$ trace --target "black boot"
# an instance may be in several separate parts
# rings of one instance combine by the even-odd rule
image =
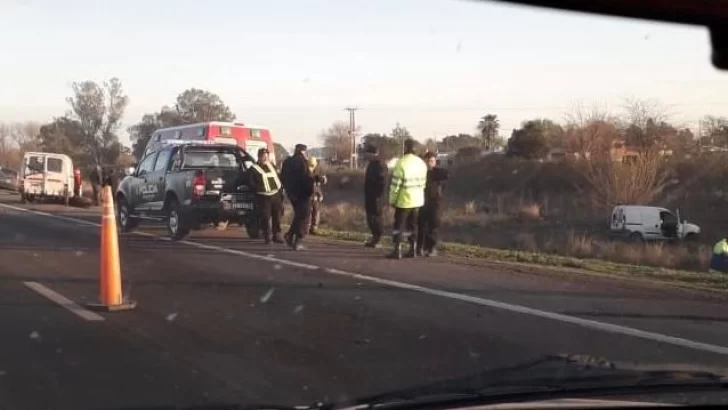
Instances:
[[[378,248],[379,246],[380,238],[378,237],[372,237],[369,241],[365,242],[365,246],[367,247],[374,248]]]

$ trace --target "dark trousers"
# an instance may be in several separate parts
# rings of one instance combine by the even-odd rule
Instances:
[[[280,235],[281,231],[281,218],[283,214],[283,200],[282,195],[280,192],[273,195],[264,195],[258,194],[257,197],[260,221],[259,222],[261,231],[265,240],[271,238],[271,232],[275,236]]]
[[[418,248],[427,251],[433,250],[437,244],[438,234],[438,230],[440,223],[440,213],[439,204],[428,204],[420,209],[418,219],[418,237],[417,235]]]
[[[293,217],[288,234],[291,235],[295,235],[295,239],[300,241],[306,236],[308,229],[308,223],[311,213],[311,197],[307,197],[303,198],[299,198],[291,199],[291,203],[293,207]]]
[[[380,241],[383,234],[383,206],[381,197],[372,199],[366,198],[365,201],[366,221],[372,235],[372,243],[377,243]]]
[[[401,243],[403,239],[407,239],[411,244],[417,239],[417,225],[419,210],[419,208],[395,208],[393,231],[393,242],[396,244]]]
[[[712,269],[724,273],[728,273],[728,256],[719,254],[713,254],[710,263],[710,269]]]

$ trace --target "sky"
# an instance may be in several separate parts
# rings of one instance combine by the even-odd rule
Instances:
[[[421,141],[461,132],[474,133],[479,118],[488,113],[497,114],[505,137],[524,120],[543,117],[562,121],[575,104],[600,105],[618,113],[626,98],[657,99],[670,110],[673,122],[693,128],[704,114],[728,115],[728,75],[711,67],[709,36],[705,28],[604,17],[470,0],[272,0],[264,1],[190,0],[127,0],[122,2],[75,0],[3,0],[0,15],[0,121],[46,121],[65,113],[73,81],[120,78],[130,98],[123,129],[139,120],[143,114],[174,103],[177,94],[190,87],[203,88],[220,95],[242,122],[270,128],[275,138],[286,147],[298,142],[321,145],[317,135],[335,121],[348,121],[347,106],[357,106],[356,120],[362,132],[388,133],[399,122]],[[122,131],[122,143],[129,139]]]

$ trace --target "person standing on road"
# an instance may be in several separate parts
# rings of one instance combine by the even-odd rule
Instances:
[[[724,237],[714,245],[713,250],[712,257],[710,263],[710,269],[718,271],[724,273],[728,273],[728,237]]]
[[[365,243],[365,246],[375,248],[379,247],[380,242],[383,231],[383,219],[382,221],[384,197],[386,186],[386,179],[388,171],[385,163],[379,157],[377,147],[370,144],[365,148],[365,153],[369,161],[365,171],[364,194],[366,221],[372,235],[371,239]]]
[[[389,202],[395,209],[394,221],[392,234],[394,247],[392,252],[388,257],[398,259],[402,259],[402,240],[407,237],[410,247],[407,257],[417,257],[417,233],[418,211],[424,204],[424,192],[428,170],[424,160],[415,154],[415,140],[407,139],[404,145],[405,154],[397,162],[392,172],[389,194]]]
[[[316,230],[320,221],[320,211],[323,198],[323,187],[327,182],[327,178],[326,176],[318,165],[318,160],[314,157],[309,157],[309,170],[313,178],[314,184],[314,191],[311,204],[311,215],[309,219],[309,224],[308,233],[315,236],[318,232]]]
[[[301,144],[297,144],[294,149],[294,155],[290,156],[283,162],[281,171],[282,181],[285,191],[293,207],[294,214],[289,231],[284,235],[286,243],[295,250],[303,249],[302,242],[306,235],[308,226],[307,220],[310,218],[311,208],[311,198],[314,192],[314,179],[309,169],[306,151],[308,146]]]
[[[445,183],[448,177],[448,173],[446,169],[437,166],[437,155],[433,152],[428,151],[424,156],[424,160],[428,168],[426,181],[424,205],[419,213],[418,222],[417,255],[433,256],[437,256],[437,233],[440,222],[440,204],[444,193]]]
[[[270,244],[272,241],[276,243],[283,243],[281,236],[281,219],[283,212],[283,207],[282,184],[275,166],[270,162],[269,151],[265,148],[258,149],[258,161],[252,166],[253,186],[256,192],[257,202],[257,206],[259,214],[259,223],[266,244]]]

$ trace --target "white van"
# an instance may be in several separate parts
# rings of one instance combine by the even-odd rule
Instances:
[[[613,208],[609,224],[610,234],[616,237],[624,237],[634,241],[661,241],[684,240],[696,240],[701,230],[699,226],[689,223],[685,220],[680,220],[679,209],[676,215],[664,208],[638,205],[620,205]]]
[[[24,155],[20,178],[20,190],[23,201],[32,201],[36,199],[49,198],[62,200],[67,204],[73,195],[74,179],[73,173],[74,169],[72,159],[64,154],[36,152],[28,152]]]

